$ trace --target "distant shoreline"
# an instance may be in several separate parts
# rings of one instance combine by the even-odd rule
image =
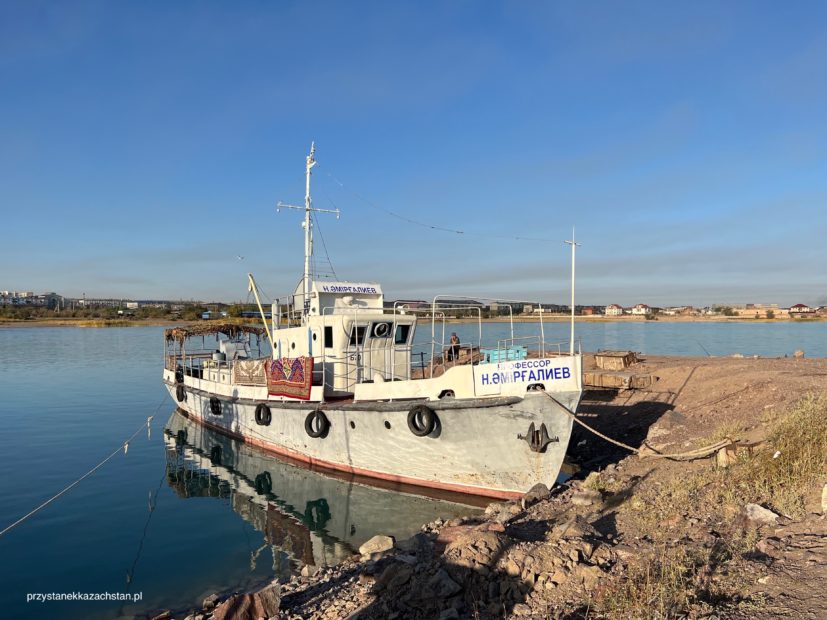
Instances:
[[[771,319],[761,318],[714,316],[663,316],[659,315],[654,319],[647,320],[644,316],[627,316],[609,317],[602,315],[575,315],[575,323],[648,323],[662,322],[675,323],[812,323],[824,322],[827,318],[823,316],[801,319],[797,318],[781,317]],[[544,315],[542,318],[543,322],[569,322],[571,319],[570,315]],[[541,321],[538,316],[513,316],[514,323],[533,323]],[[512,319],[508,317],[498,317],[494,318],[480,319],[484,323],[509,323]],[[471,321],[475,319],[445,319],[450,323],[462,323]]]
[[[208,321],[172,320],[155,318],[141,319],[41,318],[34,319],[0,319],[0,328],[55,327],[105,328],[118,327],[171,327],[205,323]],[[576,315],[575,323],[646,323],[650,322],[675,323],[819,323],[827,321],[827,316],[818,316],[803,318],[780,317],[771,319],[763,318],[712,316],[659,316],[655,319],[648,320],[643,316],[630,316],[608,317],[601,315]],[[512,317],[481,318],[482,323],[519,323],[538,323],[541,317],[520,315]],[[570,321],[570,315],[543,315],[542,320],[547,323],[562,323]],[[475,318],[448,318],[445,323],[455,324],[476,322]]]
[[[39,318],[30,320],[20,319],[0,319],[0,328],[59,327],[90,328],[133,327],[169,327],[189,325],[194,321],[175,321],[159,319],[89,319],[85,318],[71,319],[62,318],[50,319]]]

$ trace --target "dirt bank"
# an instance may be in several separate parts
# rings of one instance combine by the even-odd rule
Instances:
[[[576,427],[568,453],[582,469],[575,478],[550,490],[539,487],[518,502],[490,504],[485,515],[423,525],[422,532],[408,541],[377,541],[337,568],[320,570],[306,566],[302,575],[259,594],[240,595],[188,615],[192,618],[251,618],[257,613],[282,618],[666,618],[691,617],[751,619],[827,617],[827,531],[822,494],[827,474],[827,360],[648,357],[634,368],[659,377],[649,391],[587,392],[577,414],[600,431],[634,447],[662,453],[682,453],[725,438],[740,439],[743,446],[718,463],[715,458],[690,461],[639,457]]]

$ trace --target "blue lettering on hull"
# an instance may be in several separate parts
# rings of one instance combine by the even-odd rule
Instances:
[[[551,368],[514,369],[510,375],[503,372],[481,373],[480,380],[481,385],[496,385],[509,383],[526,382],[532,382],[570,379],[572,370],[568,367],[555,367]]]

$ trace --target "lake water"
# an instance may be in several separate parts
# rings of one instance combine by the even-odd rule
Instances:
[[[806,322],[750,323],[641,321],[637,322],[601,322],[576,324],[576,338],[582,342],[582,351],[613,350],[630,350],[653,355],[714,356],[725,356],[737,353],[749,356],[781,357],[792,354],[798,349],[804,350],[809,357],[827,357],[827,322]],[[479,324],[445,324],[445,342],[454,331],[463,343],[476,344],[479,339]],[[555,322],[544,324],[545,342],[564,342],[564,350],[568,350],[570,323]],[[505,323],[483,324],[483,345],[496,345],[496,340],[511,338],[511,326]],[[514,323],[514,338],[533,336],[538,333],[537,323]],[[431,328],[429,324],[417,327],[417,342],[430,341]],[[437,341],[442,342],[442,325],[437,327]]]
[[[417,532],[424,522],[474,512],[477,508],[387,491],[325,476],[288,464],[190,423],[179,415],[161,383],[162,333],[161,328],[0,328],[0,424],[0,529],[11,523],[101,461],[154,414],[149,438],[145,427],[127,449],[64,496],[0,539],[0,618],[110,618],[161,609],[196,606],[207,594],[251,586],[277,575],[288,576],[305,562],[329,565],[352,553],[361,543],[380,532],[404,538]],[[142,593],[142,602],[26,602],[27,594],[50,593]]]
[[[127,454],[120,453],[87,480],[0,539],[0,611],[8,618],[106,618],[198,604],[208,593],[243,588],[295,570],[304,562],[329,565],[350,553],[377,531],[404,537],[417,531],[422,522],[474,511],[471,507],[377,489],[303,470],[191,424],[177,414],[160,380],[162,364],[162,328],[0,328],[0,497],[0,530],[98,463],[153,415],[149,437],[146,427],[131,441]],[[576,328],[585,350],[630,349],[650,354],[782,356],[803,348],[809,356],[827,356],[827,323],[645,323],[588,323]],[[141,602],[26,602],[27,593],[142,593]],[[566,341],[568,324],[547,324],[545,341]],[[466,343],[476,340],[476,325],[447,325]],[[508,325],[486,325],[486,340],[510,337]],[[516,324],[515,336],[532,334],[537,326]],[[429,339],[430,327],[421,326],[417,340]]]

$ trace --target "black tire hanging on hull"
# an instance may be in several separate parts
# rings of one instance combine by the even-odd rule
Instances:
[[[330,423],[324,412],[320,410],[314,410],[307,415],[304,426],[307,433],[311,438],[326,438],[330,428]]]
[[[256,408],[255,413],[255,420],[258,425],[265,426],[269,426],[271,422],[272,418],[271,411],[268,405],[263,403],[259,403]]]
[[[426,436],[433,432],[438,422],[437,416],[433,409],[421,404],[413,407],[409,412],[407,418],[407,422],[409,429],[415,436],[422,437]]]

